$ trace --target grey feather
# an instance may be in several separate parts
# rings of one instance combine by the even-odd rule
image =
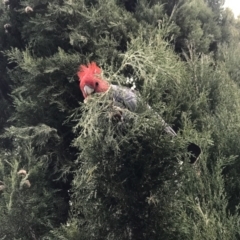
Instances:
[[[129,88],[124,87],[115,85],[111,85],[111,87],[113,91],[113,98],[115,102],[115,106],[116,105],[120,107],[123,106],[135,113],[138,107],[139,94],[135,91]],[[157,114],[163,124],[165,132],[173,136],[175,136],[177,135],[175,131]],[[148,104],[147,107],[151,109],[151,108]]]
[[[150,109],[151,109],[151,107],[145,103],[141,103],[140,98],[141,100],[139,93],[129,88],[119,86],[115,85],[111,85],[111,89],[113,90],[113,95],[114,105],[115,105],[121,108],[124,107],[133,112],[137,112],[138,108],[139,110],[139,105],[143,105],[142,104]],[[198,160],[201,153],[201,148],[197,145],[194,143],[189,142],[188,148],[188,152],[191,154],[190,161],[193,164]],[[164,129],[165,132],[170,135],[174,137],[178,135],[176,133],[161,117],[161,116],[156,113],[163,125]]]
[[[137,110],[137,102],[138,100],[137,93],[133,90],[129,88],[119,86],[115,85],[111,85],[111,87],[113,90],[113,98],[117,103],[121,104],[131,111],[134,112]]]

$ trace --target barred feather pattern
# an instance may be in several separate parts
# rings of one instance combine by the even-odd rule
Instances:
[[[113,98],[115,102],[116,105],[120,104],[122,105],[131,111],[134,112],[137,110],[138,98],[137,92],[129,88],[119,86],[115,85],[111,85],[111,87],[113,91]],[[177,135],[175,131],[157,114],[157,115],[162,122],[165,132],[171,135],[171,136],[175,136]],[[150,109],[152,108],[148,105],[146,106]]]

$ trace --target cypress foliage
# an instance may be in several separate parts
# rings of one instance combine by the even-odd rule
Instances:
[[[234,19],[229,11],[222,11],[220,1],[146,1],[89,0],[37,1],[10,1],[0,4],[0,88],[0,134],[0,213],[0,239],[155,239],[239,239],[238,207],[239,201],[239,183],[238,178],[239,152],[238,148],[239,108],[238,54],[239,48],[238,21]],[[103,69],[103,77],[111,83],[133,87],[126,79],[132,78],[141,97],[140,108],[136,114],[121,108],[123,120],[114,119],[119,109],[113,106],[110,92],[92,97],[83,105],[76,74],[79,65],[95,60]],[[194,166],[188,165],[189,157],[185,149],[189,141],[199,143],[203,152],[199,161]],[[165,134],[158,113],[179,133],[174,139]],[[152,108],[146,108],[147,102]],[[182,55],[177,55],[173,49]]]
[[[59,140],[56,130],[42,124],[36,127],[28,127],[22,128],[10,127],[2,137],[7,138],[11,138],[13,143],[12,151],[5,149],[1,149],[1,172],[0,176],[1,180],[1,195],[0,199],[1,219],[0,221],[1,227],[0,235],[1,239],[36,239],[40,236],[44,236],[52,227],[57,226],[59,220],[63,221],[65,217],[64,212],[65,205],[62,198],[59,198],[59,193],[53,189],[53,184],[48,172],[48,165],[53,159],[53,147]]]
[[[75,177],[73,183],[73,211],[75,218],[80,218],[80,232],[83,239],[158,239],[164,232],[159,230],[169,222],[162,220],[166,218],[171,218],[171,199],[177,190],[176,176],[179,166],[179,161],[187,157],[183,150],[187,142],[180,138],[172,139],[164,133],[161,121],[156,113],[152,110],[143,109],[138,113],[132,113],[127,110],[123,113],[124,118],[123,122],[114,122],[110,114],[116,110],[112,106],[112,101],[105,95],[86,103],[81,111],[81,118],[75,117],[77,121],[76,130],[81,129],[73,144],[80,149],[80,154],[76,164]],[[157,80],[166,73],[165,78],[169,88],[176,87],[181,80],[182,73],[181,64],[175,57],[171,50],[168,50],[165,42],[160,37],[156,31],[153,37],[145,41],[141,37],[133,40],[128,46],[128,50],[123,56],[123,60],[120,69],[131,65],[135,74],[131,76],[137,81],[142,79],[142,97],[147,96],[151,93],[152,101],[160,99],[154,108],[162,109],[161,92],[165,88],[164,77],[162,83]],[[178,72],[169,70],[169,63],[178,68]],[[172,105],[170,103],[164,110],[170,115]],[[140,42],[142,46],[140,52],[138,49]],[[141,68],[144,63],[146,68]]]

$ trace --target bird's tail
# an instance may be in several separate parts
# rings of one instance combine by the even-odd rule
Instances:
[[[201,149],[197,144],[190,142],[188,144],[187,150],[190,155],[190,163],[193,164],[199,159],[201,153]],[[163,124],[165,132],[170,135],[174,137],[177,136],[177,133],[169,126],[168,125],[160,116],[159,117],[161,120]]]

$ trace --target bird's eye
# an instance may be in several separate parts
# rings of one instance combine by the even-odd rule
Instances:
[[[100,84],[97,82],[96,81],[95,86],[98,86]]]

